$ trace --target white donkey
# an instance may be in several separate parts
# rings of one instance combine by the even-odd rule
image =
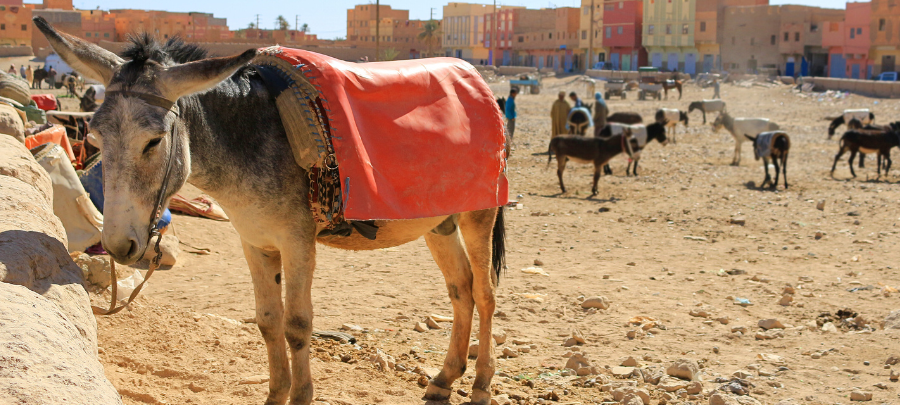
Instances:
[[[775,131],[779,129],[778,125],[765,118],[733,118],[726,112],[722,112],[715,120],[713,126],[715,133],[724,127],[730,132],[735,141],[735,149],[732,164],[734,166],[740,165],[741,157],[741,145],[749,139],[746,137],[755,137],[762,132]]]

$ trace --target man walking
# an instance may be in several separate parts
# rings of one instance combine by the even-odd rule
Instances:
[[[713,99],[720,99],[720,84],[718,80],[718,78],[714,78],[713,86],[714,88],[714,92]]]
[[[565,99],[565,91],[559,91],[558,98],[552,105],[551,112],[551,119],[552,123],[551,132],[551,139],[567,133],[566,126],[569,111],[571,107]]]
[[[511,142],[513,138],[515,130],[516,108],[515,99],[519,91],[517,87],[512,87],[510,90],[509,96],[506,102],[505,109],[505,115],[507,119],[507,131],[509,135],[509,141]]]
[[[20,75],[24,80],[26,77],[26,72],[25,65],[21,65],[20,68],[19,73],[20,71]]]
[[[55,88],[55,86],[57,71],[51,66],[48,72],[48,75],[47,80],[49,84],[51,89]]]
[[[33,88],[34,75],[32,66],[29,64],[26,69],[25,72],[25,76],[24,76],[30,87]]]

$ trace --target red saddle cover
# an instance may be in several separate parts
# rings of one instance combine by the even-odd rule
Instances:
[[[439,58],[357,64],[302,50],[281,48],[280,58],[290,62],[303,71],[307,80],[317,88],[328,118],[332,142],[340,171],[344,216],[347,220],[409,219],[430,217],[502,206],[508,202],[508,184],[506,176],[505,137],[501,113],[492,92],[473,66],[459,59]]]
[[[58,109],[57,99],[54,95],[48,94],[40,94],[36,95],[32,95],[30,99],[34,100],[40,110],[49,111]]]

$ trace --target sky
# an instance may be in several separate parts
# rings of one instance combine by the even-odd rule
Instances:
[[[282,15],[293,24],[299,18],[299,24],[308,24],[311,32],[323,39],[332,39],[346,36],[346,10],[357,4],[374,4],[374,0],[252,0],[248,1],[220,0],[156,0],[152,1],[120,0],[74,0],[75,7],[81,9],[93,9],[98,7],[105,10],[123,8],[148,9],[186,12],[191,11],[213,13],[215,17],[226,18],[229,26],[232,30],[247,27],[249,23],[259,21],[261,28],[274,28],[277,15]],[[392,8],[410,10],[410,19],[428,19],[433,7],[433,18],[440,19],[443,5],[450,0],[382,0],[382,4],[392,5]],[[498,0],[497,5],[512,5],[533,8],[578,6],[581,0]],[[797,4],[833,8],[844,8],[845,0],[770,0],[771,5]],[[486,1],[469,0],[469,2],[490,4]]]

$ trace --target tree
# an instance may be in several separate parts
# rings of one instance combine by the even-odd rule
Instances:
[[[301,25],[300,30],[302,32],[309,32],[309,27],[307,23],[305,23]]]
[[[380,61],[391,61],[395,59],[396,59],[399,54],[399,51],[394,48],[388,48],[384,50],[383,49]]]
[[[285,31],[289,29],[290,25],[288,21],[281,15],[279,15],[276,19],[275,21],[276,29]]]
[[[440,27],[437,21],[431,20],[424,24],[422,30],[418,35],[418,39],[426,44],[428,50],[426,56],[431,57],[433,52],[432,51],[432,47],[435,41],[439,39],[441,34]]]
[[[248,26],[248,29],[254,29],[256,28],[256,24],[254,22],[250,22]]]

